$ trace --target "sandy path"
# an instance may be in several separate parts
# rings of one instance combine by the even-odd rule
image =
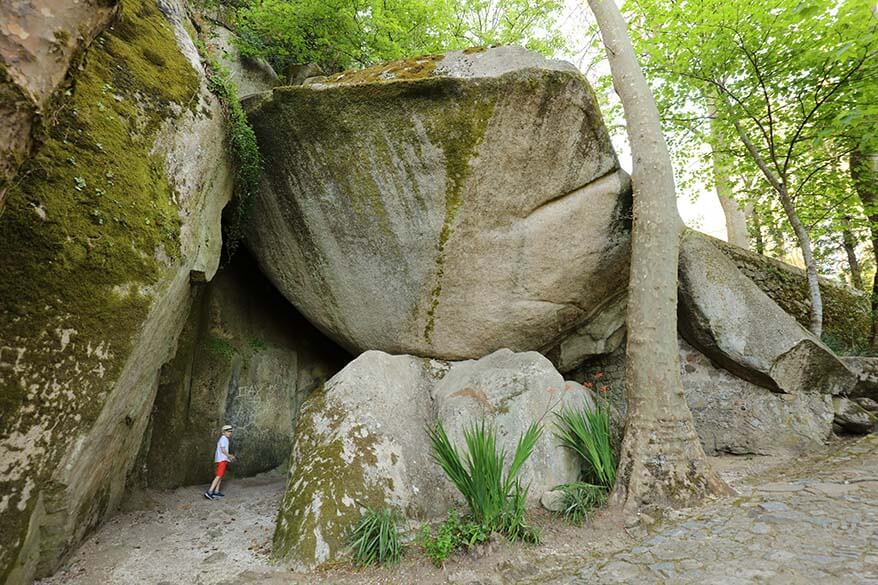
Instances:
[[[116,515],[81,545],[54,576],[37,582],[41,585],[246,585],[251,583],[287,585],[407,584],[430,585],[434,584],[547,583],[575,573],[578,568],[636,545],[637,539],[625,531],[617,519],[600,513],[589,525],[577,528],[565,524],[544,511],[531,514],[531,521],[543,527],[543,545],[533,546],[506,543],[502,540],[451,559],[444,568],[435,568],[417,547],[411,547],[399,567],[354,570],[347,562],[315,574],[299,574],[271,564],[269,556],[275,516],[285,484],[285,475],[270,474],[231,482],[225,487],[226,499],[212,502],[201,497],[202,485],[163,492],[148,491],[129,504],[133,510]],[[713,462],[723,475],[733,483],[781,462],[772,458],[727,457]]]

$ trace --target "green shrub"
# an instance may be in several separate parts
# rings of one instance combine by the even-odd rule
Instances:
[[[616,466],[615,456],[611,444],[609,407],[603,403],[594,409],[566,407],[556,414],[555,435],[564,445],[578,454],[587,465],[585,479],[611,490],[615,482]]]
[[[575,525],[579,525],[588,520],[593,509],[603,506],[607,499],[608,491],[607,487],[581,482],[558,485],[556,489],[563,492],[563,509],[560,513],[565,520]]]
[[[532,453],[535,445],[542,433],[542,427],[534,422],[520,438],[508,470],[504,475],[505,449],[498,449],[496,442],[496,430],[482,421],[464,430],[464,434],[467,451],[465,457],[451,443],[441,423],[429,431],[432,445],[432,456],[466,500],[475,521],[489,530],[502,533],[512,540],[539,541],[539,533],[525,522],[524,505],[528,490],[517,477],[523,465]]]
[[[402,548],[397,523],[397,518],[394,512],[388,509],[384,509],[380,511],[368,510],[356,527],[352,535],[352,545],[354,561],[359,565],[363,566],[375,564],[383,565],[397,563],[402,555]]]
[[[461,519],[456,509],[450,509],[446,520],[439,526],[435,538],[430,526],[426,525],[422,528],[419,538],[427,554],[436,566],[442,566],[449,556],[455,551],[462,548],[468,549],[488,541],[491,532],[482,525],[471,520],[467,521]]]

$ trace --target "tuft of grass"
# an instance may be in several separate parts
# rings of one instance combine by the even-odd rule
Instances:
[[[608,492],[607,487],[581,482],[558,485],[556,489],[563,492],[563,502],[564,508],[559,514],[568,522],[575,525],[580,525],[587,520],[594,509],[601,507],[606,503]]]
[[[438,528],[436,536],[433,536],[432,528],[428,525],[423,526],[419,535],[419,539],[423,546],[426,553],[437,567],[441,567],[450,555],[458,549],[468,549],[488,541],[492,532],[478,522],[462,519],[456,509],[450,509],[447,518]]]
[[[616,468],[615,456],[611,443],[609,406],[602,404],[593,409],[566,407],[556,414],[555,435],[563,445],[577,453],[587,465],[586,478],[592,483],[611,490],[615,482]]]
[[[362,567],[375,564],[385,565],[398,563],[402,556],[403,549],[399,533],[396,514],[390,508],[377,511],[369,509],[354,529],[352,536],[352,545],[354,562]]]
[[[432,456],[466,500],[475,521],[490,531],[496,531],[506,535],[511,540],[524,540],[530,542],[539,542],[538,530],[526,524],[524,509],[528,488],[522,486],[518,477],[522,467],[532,453],[535,445],[542,433],[542,427],[536,423],[532,424],[520,438],[508,469],[504,474],[506,451],[497,447],[496,430],[483,420],[464,430],[466,453],[461,454],[450,441],[440,421],[429,433],[432,445]]]

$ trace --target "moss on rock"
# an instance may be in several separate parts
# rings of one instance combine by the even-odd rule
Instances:
[[[0,581],[10,569],[27,532],[28,516],[36,490],[48,480],[71,445],[71,437],[88,430],[96,420],[147,315],[161,278],[180,255],[180,224],[176,195],[166,176],[163,158],[153,150],[160,128],[192,103],[198,90],[198,77],[179,49],[172,28],[153,1],[126,0],[116,25],[100,36],[86,54],[72,88],[65,95],[36,155],[24,165],[0,218],[0,299],[0,434],[0,454],[9,455],[9,465],[0,481],[0,491],[9,497],[0,510],[5,528],[0,545]]]

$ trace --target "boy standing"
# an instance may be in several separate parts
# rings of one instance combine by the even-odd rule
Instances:
[[[202,495],[207,499],[211,500],[224,497],[223,493],[219,491],[221,482],[226,470],[227,464],[236,458],[229,453],[229,438],[231,437],[233,428],[230,424],[222,426],[222,434],[217,443],[214,460],[216,467],[215,477],[212,482],[208,490]]]

